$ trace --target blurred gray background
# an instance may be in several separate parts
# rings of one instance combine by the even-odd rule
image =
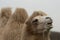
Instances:
[[[30,16],[33,12],[33,11],[40,10],[44,11],[45,12],[51,17],[52,17],[53,21],[54,21],[53,25],[54,29],[53,27],[52,31],[56,31],[60,32],[60,0],[0,0],[0,8],[5,7],[12,7],[13,8],[12,11],[13,9],[13,13],[16,7],[25,8]]]

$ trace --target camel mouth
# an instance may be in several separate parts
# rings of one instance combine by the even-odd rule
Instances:
[[[52,22],[46,24],[48,24],[48,25],[52,24]]]
[[[47,28],[37,30],[37,33],[41,33],[50,31],[53,27],[52,26]]]

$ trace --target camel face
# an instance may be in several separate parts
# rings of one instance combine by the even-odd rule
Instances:
[[[52,21],[51,17],[45,16],[37,16],[33,18],[31,22],[31,28],[33,33],[40,33],[45,32],[51,29],[52,27]]]

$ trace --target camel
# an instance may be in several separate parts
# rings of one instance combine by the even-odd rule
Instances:
[[[28,18],[27,19],[24,24],[24,26],[20,29],[22,29],[21,34],[21,39],[19,40],[50,40],[50,30],[52,27],[52,21],[51,17],[49,17],[46,15],[47,14],[42,11],[34,11],[36,12],[32,12],[34,13]]]

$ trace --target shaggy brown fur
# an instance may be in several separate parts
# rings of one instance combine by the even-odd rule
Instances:
[[[2,28],[4,28],[4,27],[7,23],[8,19],[10,18],[11,14],[12,13],[11,8],[3,8],[1,9],[0,20],[0,34],[2,32]]]
[[[1,9],[0,20],[0,27],[4,27],[6,24],[8,20],[11,15],[12,11],[11,13],[11,8],[3,8]]]
[[[23,8],[17,8],[13,15],[12,15],[4,29],[3,34],[2,40],[20,40],[20,34],[21,30],[20,27],[21,29],[21,25],[22,27],[25,21],[28,17],[28,15],[25,9]]]
[[[49,33],[48,29],[46,32],[42,33],[35,33],[38,31],[34,31],[32,30],[36,30],[37,26],[38,28],[37,24],[35,25],[31,23],[34,18],[34,17],[41,16],[42,17],[47,15],[43,12],[41,10],[40,12],[36,11],[37,12],[34,12],[30,18],[28,18],[24,25],[22,29],[21,38],[21,40],[50,40]],[[41,25],[41,27],[42,27],[42,26]],[[49,28],[49,27],[48,26],[48,28]]]
[[[1,38],[2,32],[4,28],[7,23],[7,21],[8,21],[10,17],[12,12],[11,9],[12,8],[3,8],[1,9],[0,18],[0,40]]]

